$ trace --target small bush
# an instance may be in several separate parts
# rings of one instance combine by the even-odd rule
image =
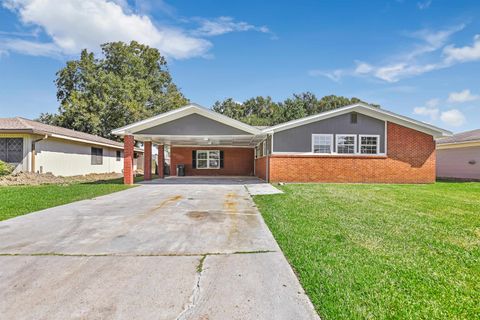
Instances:
[[[13,169],[15,169],[11,165],[0,160],[0,176],[7,175],[11,173],[12,173]]]

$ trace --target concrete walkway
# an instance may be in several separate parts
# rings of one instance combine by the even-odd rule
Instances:
[[[113,194],[49,209],[0,222],[0,318],[12,319],[319,319],[312,306],[254,204],[243,183],[226,179],[223,183],[202,182],[196,179],[195,183],[153,183]]]

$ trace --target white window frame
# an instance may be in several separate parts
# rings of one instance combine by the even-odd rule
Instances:
[[[358,153],[364,155],[376,155],[380,154],[380,135],[359,135]],[[362,153],[362,137],[375,137],[377,140],[376,148],[376,152],[375,154],[367,153]]]
[[[221,153],[220,150],[196,150],[196,169],[201,169],[199,170],[206,169],[220,169]],[[211,167],[210,164],[210,160],[218,160],[218,166],[215,167]],[[218,152],[218,159],[212,158],[210,158],[210,152]],[[204,167],[200,168],[199,165],[199,161],[206,161],[207,163],[207,167]],[[199,154],[201,154],[202,153],[206,153],[207,155],[206,159],[199,159]]]
[[[262,155],[265,156],[267,155],[267,143],[268,142],[264,141],[262,143]]]
[[[353,155],[358,154],[357,134],[336,134],[335,145],[335,150],[337,154],[342,155]],[[340,138],[344,138],[342,137],[353,137],[354,139],[354,153],[342,153],[338,152],[339,142]]]
[[[311,143],[311,152],[314,154],[322,155],[323,154],[332,154],[334,153],[334,149],[335,143],[334,134],[312,134]],[[329,137],[331,141],[330,148],[330,153],[315,153],[314,147],[315,143],[315,137]]]

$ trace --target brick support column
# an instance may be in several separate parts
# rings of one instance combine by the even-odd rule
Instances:
[[[123,172],[124,178],[124,184],[133,184],[134,182],[133,173],[133,169],[134,147],[134,137],[130,135],[126,135],[125,137],[124,135],[124,168]]]
[[[158,172],[159,178],[164,178],[164,145],[159,145],[157,146],[158,150]]]
[[[152,173],[151,163],[152,165],[152,142],[150,141],[145,141],[144,144],[144,180],[151,180],[152,178],[151,171]]]

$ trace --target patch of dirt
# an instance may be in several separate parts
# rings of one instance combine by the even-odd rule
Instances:
[[[0,177],[0,186],[27,185],[57,184],[68,184],[82,182],[92,182],[109,180],[123,177],[122,174],[116,173],[89,174],[85,175],[72,176],[66,177],[60,176],[56,176],[50,173],[41,174],[37,173],[28,173],[22,172]]]

